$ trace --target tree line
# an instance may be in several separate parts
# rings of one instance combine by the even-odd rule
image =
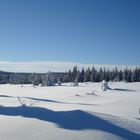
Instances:
[[[118,70],[118,69],[116,66],[115,68],[111,70],[104,68],[99,68],[99,70],[97,70],[94,66],[90,69],[91,68],[87,68],[85,71],[84,67],[80,72],[77,68],[77,66],[74,66],[73,70],[71,71],[70,69],[66,74],[63,80],[66,82],[73,82],[77,77],[79,82],[101,82],[103,80],[109,81],[113,81],[117,82],[118,81],[135,82],[140,82],[140,68],[137,67],[134,69],[133,70],[126,68],[123,70]]]
[[[84,67],[82,70],[78,70],[77,66],[74,66],[73,70],[69,70],[68,72],[57,73],[52,72],[51,75],[51,83],[70,82],[74,82],[75,80],[79,82],[100,82],[103,80],[110,81],[114,81],[114,82],[118,81],[135,82],[140,82],[140,68],[136,67],[134,70],[126,68],[123,70],[118,70],[118,68],[116,66],[115,68],[111,70],[104,68],[100,68],[97,70],[94,66],[91,68],[84,69]],[[0,84],[4,84],[8,83],[13,84],[37,84],[35,85],[41,84],[43,85],[48,84],[48,79],[50,79],[50,75],[48,78],[48,73],[20,73],[6,72],[0,71]]]

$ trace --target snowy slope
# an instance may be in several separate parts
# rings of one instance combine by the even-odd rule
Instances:
[[[35,88],[30,85],[24,85],[22,88],[21,85],[0,85],[0,127],[1,125],[0,134],[0,140],[39,140],[81,140],[94,140],[122,140],[126,139],[133,140],[140,140],[140,116],[139,112],[140,104],[140,83],[124,83],[120,82],[118,83],[109,83],[109,86],[113,89],[104,92],[100,90],[101,83],[80,83],[78,87],[72,87],[70,83],[64,84],[62,86],[48,87],[37,87]],[[28,106],[22,107],[18,99],[18,95],[22,101]]]

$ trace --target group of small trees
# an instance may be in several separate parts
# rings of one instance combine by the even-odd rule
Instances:
[[[42,84],[40,85],[45,86],[55,86],[55,79],[52,73],[50,72],[46,73],[42,78]]]
[[[35,73],[33,73],[30,77],[31,83],[35,86],[39,86],[37,85],[41,84],[41,86],[55,86],[55,78],[51,72],[47,72],[49,73],[43,74],[40,76]],[[58,84],[61,85],[60,80]]]
[[[111,70],[104,68],[102,69],[101,67],[99,70],[95,69],[94,65],[91,70],[89,67],[88,69],[84,70],[84,67],[80,72],[77,68],[77,66],[74,66],[73,71],[69,70],[69,72],[67,72],[63,80],[66,82],[74,82],[78,77],[78,81],[81,82],[90,82],[88,81],[95,82],[100,82],[104,80],[109,81],[118,81],[135,82],[140,82],[140,68],[137,68],[137,67],[133,70],[126,68],[123,70],[118,70],[118,68],[117,67],[112,70]]]

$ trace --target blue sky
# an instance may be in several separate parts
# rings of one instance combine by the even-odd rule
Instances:
[[[140,0],[0,0],[0,61],[66,61],[83,63],[90,64],[109,64],[140,65]]]

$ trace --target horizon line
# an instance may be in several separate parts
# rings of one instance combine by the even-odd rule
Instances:
[[[53,72],[66,72],[73,69],[74,66],[77,66],[78,70],[81,70],[82,68],[87,69],[88,67],[91,68],[94,66],[96,69],[103,68],[110,69],[114,69],[116,67],[121,70],[122,68],[122,70],[126,68],[133,69],[140,66],[140,65],[135,65],[117,64],[88,64],[76,62],[66,61],[0,61],[0,71],[15,72],[33,72],[42,73],[50,71]]]

